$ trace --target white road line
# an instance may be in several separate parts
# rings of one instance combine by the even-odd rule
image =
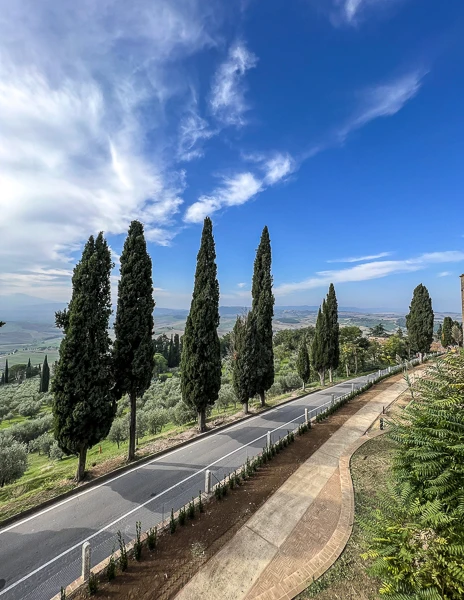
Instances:
[[[123,473],[94,486],[57,503],[45,509],[0,530],[0,535],[24,524],[49,512],[100,488],[111,483],[116,480],[156,462],[162,460],[171,455],[202,442],[206,439],[210,439],[243,425],[243,421],[239,421],[238,423],[234,424],[227,428],[205,437],[192,441],[190,445],[175,449],[152,460],[136,466],[132,469],[128,470]],[[265,413],[261,413],[246,420],[246,424],[266,414],[267,415],[280,410],[293,403],[287,403],[270,410]],[[294,401],[297,402],[305,399],[309,396],[317,397],[315,396],[321,392],[316,392],[314,395],[310,394]],[[343,384],[343,382],[328,389],[333,389]]]
[[[213,466],[224,459],[229,457],[239,451],[253,444],[258,441],[267,437],[267,433],[256,438],[250,442],[241,446],[225,455],[170,487],[124,514],[98,531],[87,537],[39,567],[27,575],[18,580],[0,592],[0,596],[5,594],[48,566],[65,556],[74,550],[82,546],[83,543],[92,539],[113,526],[130,515],[134,513],[160,497]],[[270,431],[272,432],[276,431],[288,425],[301,418],[300,415],[294,419]]]

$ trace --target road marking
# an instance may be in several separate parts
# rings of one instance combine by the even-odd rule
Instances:
[[[124,472],[99,484],[72,496],[53,505],[0,530],[0,535],[43,515],[85,495],[111,483],[116,480],[165,458],[177,452],[182,451],[206,440],[213,438],[226,432],[241,426],[244,422],[240,420],[237,424],[233,424],[229,427],[211,435],[192,441],[190,445],[175,449],[159,457],[153,459]],[[285,408],[294,402],[278,406],[264,413],[260,413],[253,417],[247,419],[246,424],[262,416],[262,414],[270,414]],[[364,378],[364,376],[359,378],[338,384],[328,389],[333,389],[346,383],[350,383]],[[301,400],[305,400],[309,396],[313,396],[313,394],[309,394],[301,398],[295,399],[295,403]],[[322,392],[324,396],[325,389],[315,393],[314,397]]]
[[[27,575],[18,580],[0,592],[0,597],[45,568],[76,549],[82,546],[82,544],[96,537],[130,515],[139,510],[160,497],[213,466],[224,459],[229,457],[239,451],[253,444],[258,441],[267,437],[266,433],[245,444],[223,456],[179,482],[164,490],[155,496],[134,508],[91,535],[82,540],[47,562],[42,565]],[[272,433],[298,420],[302,417],[299,416],[271,430]]]

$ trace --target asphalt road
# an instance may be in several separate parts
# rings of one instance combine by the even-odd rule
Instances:
[[[113,546],[117,548],[116,533],[120,529],[127,541],[134,538],[136,521],[141,521],[143,531],[155,525],[169,515],[172,507],[175,511],[204,489],[205,471],[209,468],[213,473],[213,482],[244,464],[247,458],[256,455],[265,446],[267,432],[272,430],[272,441],[276,440],[304,420],[304,408],[315,409],[330,401],[333,393],[338,397],[351,391],[352,386],[361,387],[368,379],[364,376],[337,385],[326,390],[309,395],[256,416],[180,448],[124,473],[97,486],[71,497],[17,523],[0,530],[0,600],[48,600],[81,574],[81,546],[85,540],[91,543],[92,567],[111,554]]]

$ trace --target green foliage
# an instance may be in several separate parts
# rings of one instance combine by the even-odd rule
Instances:
[[[181,365],[181,385],[183,401],[197,411],[199,419],[199,430],[204,431],[206,427],[206,407],[213,405],[218,397],[221,381],[221,368],[220,345],[217,329],[219,324],[219,285],[217,279],[216,255],[211,220],[207,217],[204,221],[201,243],[197,258],[194,288],[190,310],[187,320],[183,339]]]
[[[155,305],[153,298],[152,261],[147,251],[143,225],[138,221],[131,222],[120,260],[121,278],[118,285],[118,300],[116,317],[114,326],[115,336],[113,351],[115,382],[115,393],[118,399],[127,393],[130,399],[130,418],[128,459],[132,460],[135,455],[136,427],[136,399],[142,396],[149,387],[151,382],[154,363],[152,338],[154,325],[153,312]]]
[[[60,600],[66,600],[66,593],[65,588],[61,587],[60,594]]]
[[[315,334],[313,340],[311,348],[311,362],[314,368],[319,374],[321,386],[325,384],[325,372],[328,366],[328,324],[326,302],[324,299],[321,309],[319,308],[316,324]]]
[[[106,571],[107,578],[109,582],[115,579],[116,575],[116,562],[114,556],[114,545],[109,560],[108,565]]]
[[[328,361],[327,365],[330,371],[332,382],[332,372],[338,367],[340,358],[339,335],[338,310],[338,305],[334,285],[331,283],[328,290],[326,305],[327,312],[326,313],[328,333]]]
[[[315,330],[314,326],[308,326],[308,327],[296,329],[285,329],[277,332],[274,336],[274,352],[278,346],[282,346],[285,351],[296,351],[300,346],[302,339],[306,337],[308,345],[314,336]]]
[[[256,369],[256,386],[254,393],[259,393],[263,405],[265,400],[265,392],[274,384],[274,365],[272,320],[274,313],[274,296],[272,292],[271,253],[270,236],[266,225],[263,230],[259,246],[256,254],[252,284],[252,312],[256,321],[256,342],[254,346]]]
[[[101,232],[96,239],[91,236],[84,249],[81,261],[75,267],[72,280],[73,288],[72,297],[67,310],[56,314],[57,326],[64,328],[64,336],[60,348],[60,358],[56,368],[52,386],[54,396],[53,407],[55,436],[62,450],[67,454],[75,454],[79,456],[77,479],[81,480],[84,475],[87,449],[107,437],[115,412],[115,403],[111,392],[112,386],[110,343],[108,331],[111,308],[110,274],[112,266],[109,248]]]
[[[311,373],[310,368],[310,360],[307,340],[306,337],[303,337],[299,347],[298,353],[297,364],[297,369],[299,376],[302,380],[304,386],[309,382]]]
[[[28,462],[26,445],[17,441],[9,433],[0,433],[0,489],[6,485],[11,483],[18,479],[24,474],[27,469]]]
[[[128,558],[126,546],[125,541],[122,534],[120,530],[118,530],[117,535],[118,542],[120,554],[119,559],[119,565],[122,572],[126,571],[128,567]]]
[[[383,324],[381,323],[380,323],[370,328],[370,336],[373,337],[385,337],[387,336],[387,332]]]
[[[457,322],[453,322],[453,325],[451,330],[451,334],[453,342],[457,345],[463,346],[462,345],[463,335],[462,328],[462,324],[461,324]]]
[[[202,513],[204,512],[204,506],[202,500],[202,496],[201,491],[199,491],[199,495],[198,506],[199,512]]]
[[[157,527],[153,528],[150,528],[147,533],[147,543],[149,550],[153,551],[156,547],[157,543]]]
[[[256,352],[256,345],[258,342],[257,333],[256,318],[254,313],[251,311],[245,316],[238,316],[233,331],[233,363],[232,367],[234,392],[239,402],[243,404],[245,408],[245,412],[248,412],[248,399],[256,393],[257,385],[258,356]]]
[[[180,509],[179,513],[178,518],[179,525],[184,526],[186,522],[187,515],[185,507],[184,506]]]
[[[9,382],[9,369],[8,360],[7,358],[5,362],[4,377],[4,384],[8,384]]]
[[[446,348],[452,345],[453,341],[452,336],[452,329],[453,321],[450,316],[445,316],[443,322],[441,336],[441,341],[442,345]]]
[[[170,524],[170,533],[173,534],[174,534],[176,530],[177,524],[176,520],[174,516],[174,511],[172,507],[171,511]]]
[[[193,520],[195,517],[195,506],[194,499],[192,496],[192,500],[193,501],[189,502],[187,513],[190,520]]]
[[[433,331],[434,315],[432,307],[432,302],[427,288],[420,283],[414,291],[409,313],[406,317],[406,322],[408,333],[408,338],[411,349],[415,352],[424,353],[429,352],[431,344],[433,340]]]
[[[96,574],[92,572],[91,572],[89,577],[88,586],[89,594],[92,595],[96,594],[98,592],[99,584],[98,578]]]
[[[464,414],[462,410],[464,393],[464,354],[454,356],[448,355],[427,371],[427,376],[418,380],[414,387],[414,400],[392,424],[388,435],[398,444],[393,460],[392,479],[380,499],[380,506],[372,519],[362,523],[369,536],[370,544],[366,557],[373,560],[371,572],[382,579],[381,593],[393,598],[432,598],[453,600],[463,597],[464,591]]]
[[[41,393],[46,393],[49,391],[50,373],[50,368],[49,368],[47,355],[45,355],[44,361],[42,366],[40,382],[40,388],[39,388]]]
[[[140,561],[142,553],[141,531],[141,521],[137,521],[136,524],[136,539],[134,543],[134,556],[135,560]]]

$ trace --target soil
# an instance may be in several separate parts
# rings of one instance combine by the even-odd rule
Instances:
[[[229,491],[222,500],[212,499],[206,504],[204,514],[196,514],[194,521],[187,521],[184,527],[179,526],[172,536],[168,531],[160,535],[156,549],[152,553],[144,545],[141,562],[130,559],[128,570],[124,573],[118,572],[116,579],[109,583],[104,580],[100,583],[100,590],[92,597],[111,600],[170,600],[188,582],[204,563],[223,547],[249,518],[285,481],[289,476],[338,430],[340,426],[376,395],[402,379],[402,373],[379,383],[341,408],[324,422],[316,424],[305,435],[295,437],[295,441],[273,458],[271,462],[262,467],[239,487]],[[81,600],[88,597],[88,591],[81,591],[75,598]]]

